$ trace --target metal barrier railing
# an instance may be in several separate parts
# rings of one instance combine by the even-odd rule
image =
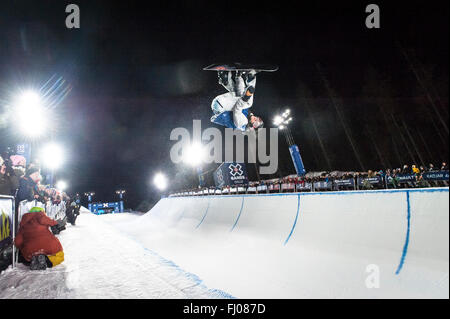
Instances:
[[[349,190],[391,189],[396,188],[407,188],[449,186],[449,171],[434,171],[421,174],[400,174],[393,176],[383,176],[379,175],[370,177],[366,176],[357,176],[338,178],[332,178],[328,177],[322,178],[298,180],[294,182],[286,182],[281,179],[277,182],[263,183],[250,183],[249,185],[231,186],[220,188],[213,187],[182,191],[171,194],[169,196],[193,196],[218,195],[275,193],[292,192],[340,191]]]

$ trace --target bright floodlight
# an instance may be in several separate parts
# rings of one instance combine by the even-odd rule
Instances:
[[[283,129],[292,121],[292,117],[288,116],[290,115],[290,111],[291,110],[287,109],[281,115],[277,115],[274,119],[274,125],[278,127],[279,129]]]
[[[277,126],[281,124],[283,122],[283,118],[282,117],[278,115],[279,116],[276,116],[274,120],[274,124]]]
[[[165,190],[167,187],[167,178],[161,173],[157,173],[154,178],[153,181],[154,185],[160,190]]]
[[[205,156],[205,151],[203,147],[200,143],[194,143],[184,151],[183,158],[183,162],[187,164],[195,167],[200,165],[203,161]]]
[[[61,191],[65,191],[67,187],[67,183],[64,181],[58,181],[56,184],[56,188]]]
[[[41,155],[41,160],[43,164],[47,167],[51,169],[55,169],[59,168],[62,164],[64,159],[63,151],[61,147],[57,144],[52,143],[47,145],[43,148]]]
[[[14,105],[15,121],[18,125],[22,133],[23,134],[30,137],[37,137],[41,135],[45,132],[46,128],[46,119],[45,110],[42,104],[42,100],[38,93],[31,91],[24,91],[16,100]]]

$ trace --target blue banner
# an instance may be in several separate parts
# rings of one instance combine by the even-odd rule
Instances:
[[[423,174],[422,175],[425,180],[434,180],[436,181],[449,180],[449,171],[433,171],[431,172],[427,172]]]
[[[93,203],[90,209],[92,213],[99,215],[99,214],[114,213],[119,213],[121,212],[120,207],[120,203],[118,202],[112,202],[108,203]]]
[[[292,160],[294,164],[297,175],[300,176],[304,175],[306,173],[301,156],[297,145],[293,145],[289,147],[289,149],[291,156]]]
[[[422,178],[425,180],[430,181],[440,181],[449,180],[449,171],[432,171],[430,172],[426,172],[422,174]],[[396,177],[399,183],[416,182],[417,178],[415,174],[397,174]],[[393,178],[392,176],[387,176],[387,183],[391,183]]]
[[[334,181],[335,183],[338,187],[341,186],[349,186],[354,187],[355,183],[355,182],[353,178],[349,178],[351,179],[346,179],[336,180]]]

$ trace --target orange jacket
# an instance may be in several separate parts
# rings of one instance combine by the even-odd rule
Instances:
[[[49,227],[59,224],[56,221],[46,216],[44,212],[34,212],[32,213],[28,213],[23,216],[19,227],[19,231],[15,239],[14,243],[21,252],[23,256],[26,260],[31,261],[33,255],[42,254],[49,255],[53,255],[63,250],[59,241],[50,230]]]

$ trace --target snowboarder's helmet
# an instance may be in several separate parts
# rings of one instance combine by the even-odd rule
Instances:
[[[252,113],[250,113],[249,116],[249,126],[254,129],[256,130],[261,128],[265,125],[264,124],[263,120],[259,117],[255,115]]]

